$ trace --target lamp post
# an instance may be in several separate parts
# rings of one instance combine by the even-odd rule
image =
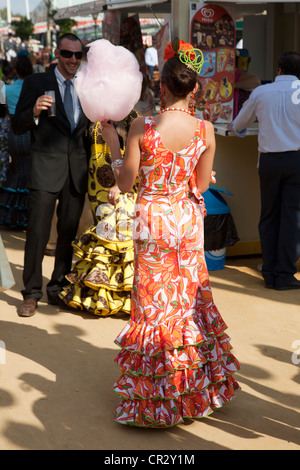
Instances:
[[[11,5],[10,0],[7,0],[7,22],[9,26],[11,23]]]
[[[94,32],[95,40],[97,40],[97,20],[99,13],[93,13],[92,15],[94,22]]]
[[[27,20],[30,20],[30,16],[29,5],[29,0],[25,0],[26,16]]]

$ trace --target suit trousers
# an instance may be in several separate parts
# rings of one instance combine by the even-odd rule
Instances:
[[[265,153],[260,155],[259,169],[261,200],[261,213],[259,225],[259,230],[263,260],[262,274],[266,282],[271,283],[275,283],[276,288],[289,284],[297,270],[296,262],[300,256],[300,151],[289,151],[291,152]]]
[[[68,177],[61,191],[54,193],[38,190],[30,189],[28,213],[28,223],[26,236],[23,277],[24,287],[22,294],[24,299],[29,298],[33,298],[38,301],[43,296],[42,285],[43,287],[42,264],[45,250],[50,234],[52,220],[56,207],[56,202],[58,199],[57,212],[57,241],[54,268],[51,279],[47,285],[47,293],[53,296],[60,292],[62,288],[67,282],[64,276],[71,271],[73,252],[72,243],[76,235],[78,226],[84,203],[85,198],[85,194],[79,194],[75,189],[70,177]]]
[[[88,197],[86,193],[85,201],[81,217],[79,223],[77,234],[77,236],[84,233],[90,226],[94,224],[93,213],[92,213]],[[57,236],[57,217],[56,210],[53,218],[51,226],[50,236],[47,244],[46,249],[52,250],[56,250]]]

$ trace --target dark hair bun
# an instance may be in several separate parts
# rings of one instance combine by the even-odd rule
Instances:
[[[175,56],[167,61],[164,66],[162,73],[161,82],[164,83],[173,95],[182,98],[186,96],[193,91],[197,81],[197,73],[181,62],[178,56]]]

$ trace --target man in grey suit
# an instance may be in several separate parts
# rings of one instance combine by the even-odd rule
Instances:
[[[8,61],[11,62],[11,60],[17,56],[17,52],[18,50],[16,42],[13,38],[13,34],[9,32],[8,37],[4,42],[4,44],[5,56]]]
[[[73,250],[71,244],[75,237],[84,202],[87,185],[88,162],[90,154],[87,133],[89,121],[82,111],[74,86],[75,75],[82,59],[82,44],[77,36],[67,33],[59,38],[55,56],[58,64],[54,69],[46,73],[34,74],[25,79],[12,123],[15,134],[21,134],[30,129],[32,134],[31,155],[31,170],[29,184],[29,203],[23,277],[24,287],[22,291],[23,301],[17,310],[20,316],[31,316],[36,312],[37,304],[42,296],[42,263],[50,232],[53,214],[58,200],[57,213],[57,229],[58,235],[54,268],[51,279],[47,286],[48,304],[59,305],[59,293],[66,282],[65,275],[71,270]],[[52,98],[44,93],[49,90],[55,90],[56,112],[55,116],[49,116],[48,111],[52,103]]]

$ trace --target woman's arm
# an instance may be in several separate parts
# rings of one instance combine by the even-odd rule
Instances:
[[[213,124],[209,121],[205,121],[206,131],[206,149],[202,154],[196,166],[196,182],[198,190],[201,194],[205,192],[208,188],[210,183],[216,146],[214,128]]]
[[[114,169],[114,175],[118,186],[121,192],[125,193],[130,191],[135,184],[140,164],[140,159],[141,145],[144,136],[145,122],[144,118],[138,118],[133,121],[128,134],[125,154],[123,164]],[[102,136],[110,148],[112,161],[122,160],[118,135],[113,125],[105,121],[101,123],[102,125]]]

